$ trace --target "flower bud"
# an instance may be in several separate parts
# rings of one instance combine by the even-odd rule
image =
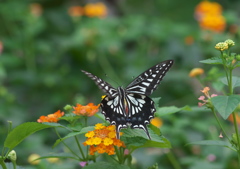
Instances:
[[[8,158],[12,161],[16,161],[17,157],[16,153],[13,149],[10,153],[9,151]]]

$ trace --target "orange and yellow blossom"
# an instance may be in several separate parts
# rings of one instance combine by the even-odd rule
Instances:
[[[99,105],[95,105],[92,103],[90,103],[85,106],[82,105],[77,103],[76,107],[73,107],[74,111],[72,112],[77,115],[88,116],[92,116],[98,112],[99,110],[99,106],[101,105],[97,104]]]
[[[94,155],[95,152],[97,152],[101,154],[104,153],[108,153],[106,154],[111,155],[115,154],[115,151],[114,146],[119,147],[125,147],[125,143],[118,139],[116,139],[115,125],[106,126],[108,127],[102,125],[102,124],[99,123],[95,125],[95,130],[87,132],[85,135],[87,138],[87,140],[83,143],[85,146],[88,145],[90,146],[89,152],[90,150],[90,155]]]
[[[61,112],[59,109],[58,111],[52,114],[50,114],[46,116],[40,116],[40,118],[36,121],[40,123],[46,122],[55,123],[56,123],[60,120],[58,119],[64,115],[64,112]]]

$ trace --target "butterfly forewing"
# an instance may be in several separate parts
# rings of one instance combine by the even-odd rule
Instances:
[[[173,60],[169,60],[162,62],[152,67],[141,74],[136,78],[127,86],[126,91],[129,93],[135,93],[149,96],[150,95],[151,95],[153,91],[157,88],[158,84],[159,84],[166,73],[172,65],[173,64]]]
[[[82,70],[80,70],[84,73],[94,81],[100,89],[111,97],[114,97],[117,93],[116,89],[114,88],[108,83],[104,81],[100,78],[99,78],[96,76],[86,71]]]

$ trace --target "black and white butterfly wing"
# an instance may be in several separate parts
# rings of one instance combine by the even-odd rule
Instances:
[[[114,88],[108,83],[104,81],[100,78],[86,71],[82,70],[80,70],[93,80],[100,89],[108,95],[108,96],[113,97],[117,94],[117,90]]]
[[[120,96],[114,97],[116,98],[111,98],[107,96],[105,96],[102,100],[101,104],[100,104],[102,112],[103,115],[104,113],[105,119],[109,121],[111,125],[115,125],[116,129],[116,135],[117,139],[120,139],[120,130],[123,128],[127,128],[127,119],[126,117],[124,108],[119,97]]]
[[[151,139],[148,131],[147,126],[150,122],[151,119],[154,118],[154,114],[156,111],[153,100],[147,96],[143,95],[135,94],[130,94],[126,95],[126,100],[128,107],[128,115],[127,122],[131,123],[131,128],[138,128],[143,129],[146,133],[149,139]]]
[[[172,60],[167,60],[165,61],[160,63],[150,68],[141,74],[132,81],[126,88],[126,92],[129,93],[134,93],[138,94],[147,95],[147,96],[151,95],[153,91],[157,88],[158,85],[161,81],[167,72],[173,64],[174,61]]]

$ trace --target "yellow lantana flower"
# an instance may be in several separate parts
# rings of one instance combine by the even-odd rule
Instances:
[[[90,147],[89,151],[90,155],[94,155],[95,152],[102,153],[108,153],[106,154],[111,155],[115,154],[115,150],[114,146],[118,147],[125,147],[125,143],[118,139],[116,139],[116,134],[115,127],[114,125],[108,126],[104,126],[101,124],[96,124],[95,126],[95,130],[91,131],[90,131],[84,135],[88,138],[87,139],[83,144],[86,146],[89,145]]]

